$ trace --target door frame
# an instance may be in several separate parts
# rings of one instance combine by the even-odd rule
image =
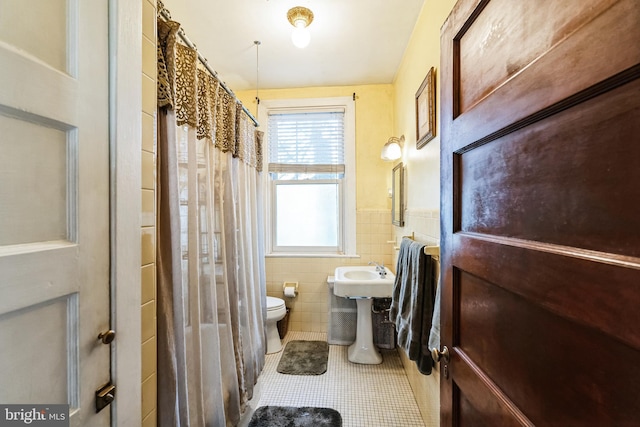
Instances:
[[[142,2],[147,0],[109,0],[109,124],[110,178],[110,272],[111,326],[118,334],[111,348],[111,378],[117,389],[116,399],[111,405],[111,426],[138,425],[141,421],[141,243],[141,173],[142,101]]]

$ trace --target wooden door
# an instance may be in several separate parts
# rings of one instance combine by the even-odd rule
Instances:
[[[1,1],[0,14],[0,404],[69,404],[71,426],[107,426],[111,422],[108,408],[96,415],[94,391],[110,379],[110,348],[96,338],[109,327],[109,185],[108,98],[108,18],[107,1],[48,0],[30,1]]]
[[[636,0],[460,0],[445,23],[441,32],[442,132],[442,345],[449,348],[450,360],[441,362],[441,426],[640,426],[640,3]]]

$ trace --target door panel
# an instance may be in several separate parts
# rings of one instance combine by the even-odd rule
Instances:
[[[640,321],[636,308],[640,306],[640,296],[635,288],[629,285],[639,278],[634,263],[628,259],[616,257],[603,258],[601,253],[594,253],[551,245],[544,245],[513,239],[498,239],[483,235],[470,235],[458,233],[452,238],[452,246],[456,251],[452,264],[464,267],[465,272],[472,274],[535,303],[552,312],[556,312],[573,321],[599,330],[640,349],[640,331],[637,327]],[[620,322],[620,312],[625,313],[628,322]],[[600,263],[597,269],[592,269],[594,261]],[[560,278],[551,280],[550,275]],[[580,304],[574,304],[579,298]]]
[[[504,84],[513,76],[554,48],[568,33],[580,27],[593,18],[593,12],[579,7],[583,0],[563,0],[563,2],[548,2],[541,11],[535,10],[540,6],[535,2],[514,2],[510,0],[493,0],[488,2],[482,11],[459,39],[460,77],[460,113],[468,111],[478,102]],[[602,10],[610,1],[591,1],[594,8]],[[492,58],[491,62],[485,59]]]
[[[452,355],[452,365],[456,365],[456,381],[453,385],[453,401],[455,405],[457,425],[468,426],[507,427],[512,426],[533,425],[487,376],[461,352],[457,352]],[[485,399],[486,395],[492,395],[494,399]]]
[[[95,415],[94,391],[110,379],[110,348],[97,340],[98,334],[109,328],[109,167],[108,122],[108,1],[42,0],[27,2],[11,0],[2,3],[0,17],[0,167],[0,384],[0,401],[4,404],[70,404],[71,425],[107,426],[110,418],[108,409]]]
[[[77,365],[77,354],[74,350],[77,339],[77,323],[69,313],[77,312],[77,298],[73,295],[47,301],[41,304],[33,305],[26,309],[15,311],[3,316],[0,325],[0,342],[13,344],[3,352],[4,363],[0,364],[0,376],[5,384],[20,384],[4,396],[3,404],[17,404],[29,402],[35,402],[51,404],[67,404],[70,400],[76,400],[79,392],[76,374],[69,369]],[[39,371],[46,372],[44,376],[25,375],[25,366],[37,366]],[[34,349],[42,347],[46,342],[47,358]]]
[[[626,133],[640,134],[639,110],[634,100],[640,98],[640,80],[636,80],[487,143],[462,151],[458,160],[460,175],[459,191],[461,220],[460,231],[518,238],[636,257],[640,256],[640,233],[629,233],[628,227],[639,212],[624,207],[628,199],[640,199],[640,185],[631,185],[623,189],[617,184],[625,181],[640,182],[640,145],[630,142],[619,143]],[[612,123],[625,123],[624,129],[618,126],[612,127]],[[602,215],[582,215],[586,211]],[[591,172],[582,175],[581,170]],[[593,135],[585,140],[584,135]]]
[[[7,0],[3,2],[0,17],[0,39],[12,46],[25,52],[50,66],[54,69],[64,72],[68,71],[69,57],[72,52],[67,47],[69,38],[74,36],[74,30],[65,31],[67,24],[72,25],[77,24],[68,12],[73,12],[78,7],[74,4],[67,8],[68,0],[30,0],[30,7],[25,8],[20,0]]]
[[[579,1],[570,12],[582,17],[587,12],[580,27],[564,29],[564,38],[526,63],[519,66],[517,72],[510,73],[485,89],[486,94],[479,102],[463,110],[461,99],[472,96],[463,92],[476,85],[473,74],[466,76],[462,74],[461,69],[474,67],[483,68],[483,62],[496,63],[505,68],[514,58],[502,55],[497,56],[474,56],[474,62],[462,65],[471,59],[463,55],[463,49],[487,51],[480,40],[463,43],[469,29],[476,25],[476,18],[486,13],[483,7],[495,1],[460,0],[441,30],[449,32],[447,41],[441,40],[442,55],[447,44],[448,56],[447,63],[441,61],[442,71],[449,69],[449,75],[440,75],[449,82],[443,89],[451,92],[451,110],[449,119],[456,118],[451,123],[449,129],[453,151],[457,151],[474,143],[483,143],[479,136],[495,138],[494,132],[507,133],[528,123],[563,107],[561,101],[567,101],[581,91],[585,91],[584,96],[592,94],[587,89],[637,65],[640,57],[640,28],[635,17],[640,16],[640,3],[632,0],[594,2],[603,5],[596,7]],[[569,6],[570,2],[556,2],[546,0],[542,2],[529,1],[531,13],[545,13],[546,9],[554,5]],[[505,6],[511,13],[511,19],[519,21],[524,19],[513,15],[517,9]],[[537,43],[537,36],[528,38],[529,43]],[[557,106],[551,112],[544,109],[553,105]]]
[[[441,426],[532,425],[540,426],[637,425],[640,391],[640,287],[640,145],[640,3],[632,0],[580,2],[527,1],[520,2],[460,0],[442,28],[442,209],[442,342],[451,352],[441,383]]]
[[[637,395],[627,392],[637,388],[637,380],[640,376],[640,367],[637,363],[639,352],[623,343],[539,306],[534,302],[505,290],[499,286],[461,271],[458,283],[453,283],[461,301],[456,351],[463,357],[461,362],[480,371],[530,419],[536,424],[553,421],[557,425],[571,425],[576,422],[576,413],[584,420],[590,420],[596,425],[620,425],[620,421],[637,415]],[[606,361],[609,354],[615,354],[615,368],[626,375],[614,375],[608,370]],[[587,405],[583,399],[587,396],[594,401]],[[553,420],[543,419],[549,414],[555,414]],[[495,395],[501,401],[500,394],[490,392]],[[601,413],[612,411],[606,417]],[[452,365],[454,376],[457,371]]]
[[[66,239],[69,232],[66,218],[75,216],[73,212],[69,212],[68,195],[68,181],[75,182],[76,177],[69,175],[67,152],[71,151],[69,145],[69,137],[65,130],[42,125],[42,121],[35,117],[28,117],[31,121],[24,120],[0,115],[0,124],[5,136],[14,136],[15,138],[4,137],[0,142],[0,152],[4,153],[0,160],[0,168],[8,179],[19,182],[19,185],[1,185],[0,190],[0,199],[3,203],[0,207],[0,245],[4,246]],[[33,198],[33,192],[37,190],[44,182],[48,190]],[[38,153],[44,161],[34,161],[32,153]]]

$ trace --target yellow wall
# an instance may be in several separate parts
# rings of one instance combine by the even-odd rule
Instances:
[[[392,134],[393,126],[393,90],[391,84],[385,85],[370,85],[327,87],[263,90],[259,92],[261,101],[275,99],[313,98],[351,96],[356,94],[356,206],[357,210],[368,209],[391,209],[387,191],[389,185],[386,175],[380,173],[387,164],[380,159],[380,152],[383,145]],[[236,94],[243,104],[256,116],[255,91],[240,91]],[[261,122],[267,118],[258,118]]]
[[[269,90],[260,90],[260,100],[302,98],[339,97],[356,95],[356,248],[357,258],[266,258],[267,294],[285,299],[287,307],[291,309],[289,320],[289,330],[302,331],[327,332],[328,322],[328,294],[327,277],[333,274],[336,267],[343,265],[360,265],[373,260],[390,266],[393,245],[388,243],[392,235],[392,229],[388,193],[389,179],[383,171],[389,165],[380,159],[380,150],[391,134],[393,126],[393,111],[392,107],[393,93],[392,86],[388,84],[333,87],[321,87]],[[235,94],[256,117],[255,91],[242,91]],[[282,286],[284,281],[298,281],[300,294],[294,299],[283,298]],[[260,122],[267,118],[257,117]]]
[[[440,139],[439,135],[440,121],[439,111],[440,101],[440,66],[440,28],[455,4],[455,0],[426,0],[394,81],[394,90],[395,132],[405,135],[406,141],[403,153],[403,161],[407,166],[408,190],[407,209],[439,209],[439,161]],[[436,70],[436,137],[420,150],[416,150],[416,130],[415,95],[431,66]]]
[[[394,81],[394,132],[398,135],[405,134],[405,143],[402,160],[407,168],[407,208],[405,212],[405,227],[394,227],[395,237],[399,242],[403,235],[415,234],[416,240],[430,244],[438,244],[440,235],[439,229],[440,177],[439,168],[440,152],[440,74],[440,29],[455,4],[455,0],[426,0]],[[436,137],[420,150],[416,150],[416,130],[415,95],[431,66],[436,70]],[[439,426],[439,373],[437,369],[429,376],[421,375],[413,363],[401,352],[403,363],[423,418],[427,427]]]

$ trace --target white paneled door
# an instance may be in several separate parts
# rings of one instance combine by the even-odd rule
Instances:
[[[3,0],[0,5],[0,404],[70,404],[71,426],[109,426],[109,409],[95,413],[95,390],[110,380],[110,347],[96,338],[109,328],[109,189],[108,0]]]

